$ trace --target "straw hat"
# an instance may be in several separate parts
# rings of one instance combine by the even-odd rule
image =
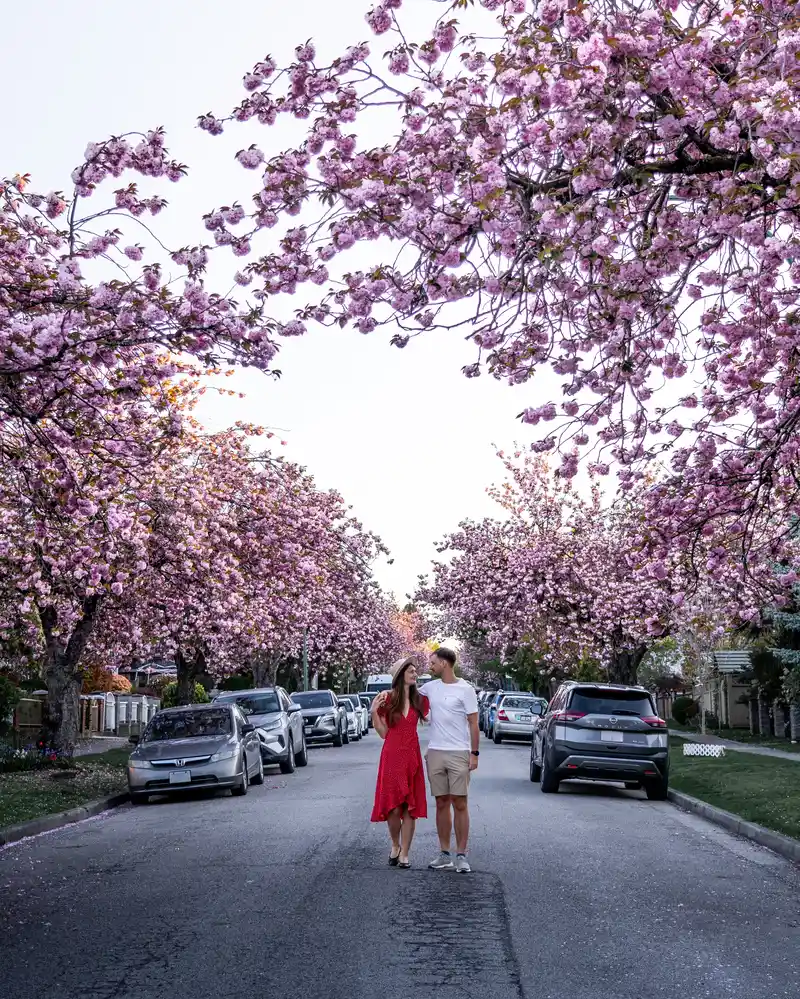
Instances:
[[[394,682],[399,672],[404,669],[407,665],[416,663],[413,656],[408,656],[399,659],[390,667],[388,671]]]

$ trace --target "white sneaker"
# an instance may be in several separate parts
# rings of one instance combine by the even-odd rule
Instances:
[[[458,855],[456,859],[455,869],[457,873],[471,873],[471,868],[465,855]]]
[[[427,866],[433,870],[453,870],[455,866],[453,862],[452,857],[449,853],[442,852]]]

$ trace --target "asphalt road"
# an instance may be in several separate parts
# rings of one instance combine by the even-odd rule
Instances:
[[[641,999],[645,997],[767,999],[800,996],[800,871],[770,853],[635,792],[582,784],[546,797],[527,779],[527,746],[483,744],[480,771],[473,784],[472,876],[430,872],[424,866],[437,849],[433,819],[421,823],[411,872],[387,868],[385,831],[368,823],[379,744],[374,733],[358,745],[313,750],[310,765],[289,778],[274,774],[245,798],[217,796],[131,807],[0,851],[0,998],[7,999],[400,999]]]

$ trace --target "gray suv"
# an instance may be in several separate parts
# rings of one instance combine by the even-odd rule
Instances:
[[[300,706],[303,719],[305,739],[309,742],[329,742],[338,747],[349,742],[348,724],[346,710],[332,691],[326,690],[297,691],[291,695],[292,701]]]
[[[246,716],[248,722],[254,726],[259,740],[262,758],[264,765],[279,765],[281,772],[285,774],[294,773],[296,766],[303,767],[309,762],[301,709],[290,700],[286,692],[280,687],[262,688],[222,693],[214,699],[215,704],[236,704]]]
[[[572,682],[561,684],[542,718],[535,721],[530,760],[530,780],[539,783],[544,793],[556,793],[562,780],[575,779],[623,782],[627,788],[644,788],[650,800],[667,799],[669,770],[669,751],[667,725],[659,716],[649,692],[643,687]]]

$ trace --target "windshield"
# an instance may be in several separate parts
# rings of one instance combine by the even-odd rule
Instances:
[[[291,695],[291,699],[303,708],[325,708],[333,706],[333,699],[331,693],[327,691],[309,691],[305,692],[298,692]]]
[[[654,709],[647,695],[641,692],[631,691],[586,690],[574,690],[570,703],[569,710],[589,714],[651,716],[655,714]]]
[[[504,709],[521,710],[528,712],[541,713],[541,702],[532,698],[516,697],[505,697],[502,701],[500,706]]]
[[[193,738],[214,737],[231,734],[232,730],[231,711],[224,708],[199,711],[189,710],[177,713],[156,715],[146,729],[142,740],[143,742]]]
[[[218,703],[228,703],[235,702],[245,714],[264,714],[281,711],[281,707],[276,693],[271,691],[266,693],[242,695],[229,695],[220,697],[216,699]]]
[[[367,693],[377,693],[382,691],[391,689],[392,685],[391,681],[385,682],[376,681],[367,683]]]

